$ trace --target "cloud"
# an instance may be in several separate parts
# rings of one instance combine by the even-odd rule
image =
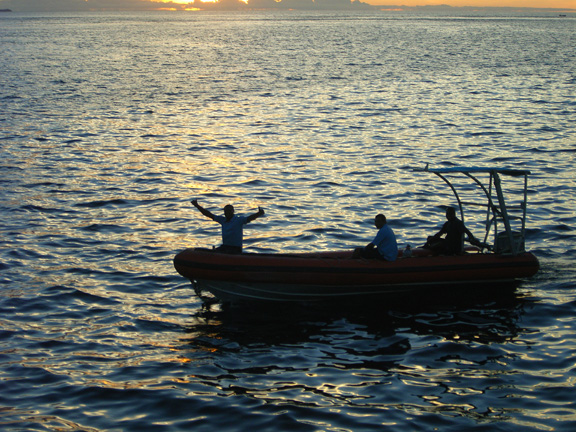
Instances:
[[[38,0],[0,0],[0,8],[7,8],[17,12],[66,12],[95,10],[100,11],[140,11],[164,9],[184,10],[188,7],[196,7],[204,9],[264,9],[268,8],[295,9],[347,9],[360,6],[369,7],[369,5],[358,0],[248,0],[248,4],[241,0],[219,0],[214,3],[208,2],[204,3],[199,0],[190,0],[189,5],[178,2],[166,2],[157,0]]]
[[[149,0],[40,0],[0,0],[0,9],[6,8],[16,12],[66,12],[79,11],[102,10],[113,10],[117,11],[126,10],[156,10],[160,8],[167,8],[184,9],[184,5],[171,2],[165,3],[165,2]]]

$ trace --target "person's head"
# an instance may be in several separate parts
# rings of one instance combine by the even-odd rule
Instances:
[[[227,220],[231,219],[234,215],[234,207],[231,205],[229,204],[224,207],[224,214]]]
[[[452,207],[448,207],[446,210],[446,219],[448,220],[452,220],[456,218],[456,212],[454,208]]]
[[[375,226],[379,229],[383,227],[387,222],[385,215],[381,214],[377,214],[374,220],[374,222]]]

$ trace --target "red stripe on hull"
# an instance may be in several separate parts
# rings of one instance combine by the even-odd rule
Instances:
[[[351,252],[336,252],[301,254],[250,254],[230,255],[215,253],[209,250],[188,249],[179,253],[174,260],[175,269],[182,275],[191,280],[218,281],[265,284],[299,285],[299,284],[331,287],[348,286],[367,286],[464,282],[470,282],[515,280],[532,276],[538,271],[539,265],[535,256],[530,253],[513,256],[474,253],[460,256],[420,256],[389,262],[378,260],[352,259]]]

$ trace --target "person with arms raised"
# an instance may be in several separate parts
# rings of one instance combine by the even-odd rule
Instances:
[[[248,216],[241,216],[235,215],[235,211],[233,206],[229,204],[224,207],[224,215],[215,215],[211,212],[200,205],[196,199],[190,201],[203,215],[221,224],[222,228],[222,245],[215,250],[225,253],[241,253],[243,244],[243,226],[248,223],[266,214],[260,206],[258,212]]]

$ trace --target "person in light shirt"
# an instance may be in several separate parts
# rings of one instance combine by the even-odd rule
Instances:
[[[229,204],[224,207],[224,216],[215,215],[200,205],[196,199],[190,202],[205,216],[221,224],[222,228],[222,245],[215,250],[225,253],[241,253],[243,242],[243,226],[248,223],[266,214],[260,206],[258,212],[248,216],[241,216],[235,215],[235,211],[233,206]]]
[[[398,254],[398,250],[397,241],[394,233],[387,223],[387,218],[383,214],[379,214],[374,218],[374,223],[378,231],[377,235],[375,237],[366,247],[358,249],[355,255],[364,258],[376,258],[383,259],[387,261],[396,261]]]

